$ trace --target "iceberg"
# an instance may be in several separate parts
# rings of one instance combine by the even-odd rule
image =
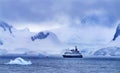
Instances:
[[[23,59],[20,57],[17,58],[13,60],[9,60],[11,61],[5,64],[12,64],[25,65],[31,65],[33,63],[31,61],[27,61]]]

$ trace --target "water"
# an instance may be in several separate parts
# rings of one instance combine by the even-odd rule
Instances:
[[[32,59],[28,59],[26,60],[31,60],[33,64],[31,65],[24,65],[26,66],[18,65],[5,65],[4,63],[8,62],[11,59],[7,58],[8,59],[4,58],[5,59],[1,58],[0,61],[0,73],[120,73],[120,59],[118,58],[119,59],[115,58],[98,58],[100,59],[94,58],[88,58],[78,59],[74,59],[58,58],[46,58]]]

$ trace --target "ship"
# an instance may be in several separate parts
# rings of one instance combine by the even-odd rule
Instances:
[[[66,51],[63,55],[64,58],[83,58],[83,56],[79,51],[77,48],[77,46],[75,46],[75,49],[69,50],[70,49],[66,50]]]

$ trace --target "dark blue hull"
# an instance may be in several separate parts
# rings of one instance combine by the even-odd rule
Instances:
[[[63,55],[64,58],[83,58],[83,56],[81,55],[77,56],[67,55]]]

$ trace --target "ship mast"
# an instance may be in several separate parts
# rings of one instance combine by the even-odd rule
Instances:
[[[75,47],[75,51],[77,51],[78,50],[76,45]]]

